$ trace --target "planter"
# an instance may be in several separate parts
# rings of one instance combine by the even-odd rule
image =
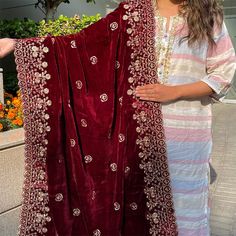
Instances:
[[[0,187],[1,185],[0,192],[0,236],[13,236],[17,235],[17,231],[19,223],[19,215],[22,197],[22,191],[24,168],[24,132],[23,128],[17,129],[0,133]]]

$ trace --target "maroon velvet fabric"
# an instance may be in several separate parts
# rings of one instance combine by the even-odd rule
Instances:
[[[151,83],[155,76],[155,60],[152,41],[154,30],[148,26],[147,20],[153,18],[151,1],[122,2],[117,9],[96,23],[76,34],[62,37],[49,37],[37,39],[18,40],[15,54],[24,105],[26,140],[26,176],[21,217],[20,235],[99,236],[116,236],[177,235],[170,185],[161,115],[159,104],[139,102],[133,93],[135,86],[146,83]],[[128,20],[123,16],[138,17],[132,22],[143,21],[139,26]],[[143,42],[143,47],[136,42]]]

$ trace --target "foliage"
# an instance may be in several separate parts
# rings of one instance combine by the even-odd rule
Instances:
[[[6,103],[5,105],[1,103],[0,104],[0,132],[5,131],[12,129],[18,128],[23,126],[23,117],[21,97],[19,90],[16,97],[13,97],[12,95],[5,93],[5,99]]]
[[[36,35],[38,30],[38,24],[32,20],[26,18],[22,20],[18,19],[10,20],[0,20],[0,38],[8,37],[11,38],[27,38],[32,37]]]
[[[16,95],[17,90],[19,90],[17,75],[17,73],[15,72],[7,72],[9,73],[4,73],[4,90],[8,93],[15,95]]]
[[[10,20],[0,20],[0,38],[8,37],[13,38],[28,38],[38,36],[45,36],[49,34],[54,36],[70,34],[76,33],[93,23],[97,21],[102,17],[98,14],[94,16],[89,16],[83,15],[81,19],[77,14],[73,17],[68,17],[61,15],[56,20],[47,22],[43,20],[38,23],[26,18],[22,20],[18,19]]]
[[[44,13],[46,17],[46,21],[48,21],[50,19],[54,20],[55,14],[59,5],[62,3],[70,3],[70,0],[38,0],[36,4],[35,3],[35,7],[37,7]],[[91,2],[95,3],[95,0],[86,0],[87,3]]]
[[[61,15],[60,14],[59,18],[54,21],[49,20],[49,23],[44,20],[39,23],[39,27],[38,36],[45,36],[49,34],[49,35],[56,36],[62,35],[73,34],[78,32],[84,28],[99,20],[101,18],[100,14],[98,14],[94,16],[89,16],[83,15],[82,18],[76,15],[73,17],[68,17]]]

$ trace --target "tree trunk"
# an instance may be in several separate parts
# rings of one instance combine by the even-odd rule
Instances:
[[[54,20],[55,19],[55,15],[57,10],[57,7],[52,7],[54,8],[47,8],[46,11],[46,21],[50,20]]]

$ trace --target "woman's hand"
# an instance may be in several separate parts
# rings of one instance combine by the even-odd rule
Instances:
[[[168,102],[176,100],[181,97],[180,96],[179,91],[177,86],[170,86],[159,84],[147,84],[149,85],[139,86],[136,89],[136,96],[140,98],[142,100],[158,102]]]
[[[15,45],[15,41],[16,43],[15,39],[5,38],[1,39],[0,40],[0,58],[3,58],[4,57],[13,51],[14,51]]]
[[[159,102],[169,102],[181,99],[194,99],[211,95],[214,93],[214,90],[206,83],[202,81],[196,81],[198,82],[190,83],[191,84],[173,85],[174,86],[159,84],[151,84],[142,86],[138,86],[136,89],[136,96],[143,100]]]

